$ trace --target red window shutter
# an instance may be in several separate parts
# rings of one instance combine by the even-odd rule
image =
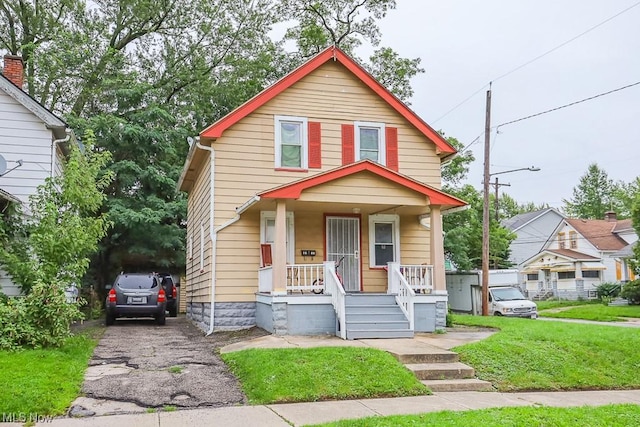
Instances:
[[[308,122],[308,167],[317,169],[321,167],[321,122]]]
[[[350,124],[342,124],[342,164],[344,165],[354,163],[355,159],[355,148],[354,129],[354,125]]]
[[[386,154],[386,165],[388,168],[397,172],[399,168],[398,159],[398,129],[394,127],[386,127],[385,130]]]

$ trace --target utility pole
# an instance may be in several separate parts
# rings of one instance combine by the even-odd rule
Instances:
[[[492,185],[494,186],[495,192],[495,198],[494,202],[495,208],[495,220],[498,221],[500,220],[499,215],[499,187],[502,186],[510,186],[510,184],[508,183],[499,183],[498,178],[496,176],[495,181]]]
[[[486,113],[485,130],[484,153],[483,207],[483,223],[482,246],[482,316],[488,316],[489,312],[488,290],[489,278],[489,232],[490,228],[489,205],[490,165],[490,125],[491,103],[491,82],[489,88],[486,94]]]

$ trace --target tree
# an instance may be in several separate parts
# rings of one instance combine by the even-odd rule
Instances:
[[[507,219],[520,214],[529,212],[533,212],[544,209],[549,206],[544,204],[537,205],[533,202],[529,202],[521,204],[514,199],[506,193],[503,192],[499,197],[499,216],[500,220]]]
[[[616,202],[615,195],[616,187],[605,171],[600,168],[594,163],[589,165],[586,173],[580,178],[580,182],[573,190],[573,197],[569,200],[563,199],[565,213],[571,217],[585,219],[603,219],[605,212],[616,209],[618,203]]]
[[[69,158],[63,166],[63,175],[47,179],[30,200],[30,216],[15,215],[9,220],[0,220],[0,239],[3,243],[0,249],[0,264],[26,294],[37,283],[47,284],[61,283],[67,286],[72,283],[80,283],[88,267],[91,254],[96,251],[101,238],[105,236],[110,224],[105,213],[96,215],[105,197],[102,191],[111,181],[113,174],[101,172],[111,154],[105,151],[93,151],[95,139],[92,133],[88,132],[85,136],[86,150],[84,154],[77,145],[71,144]]]

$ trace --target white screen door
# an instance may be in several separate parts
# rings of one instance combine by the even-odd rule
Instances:
[[[326,260],[338,262],[342,259],[338,272],[342,277],[343,286],[346,292],[360,291],[360,219],[355,217],[340,217],[328,216],[326,219],[326,247],[327,249]]]

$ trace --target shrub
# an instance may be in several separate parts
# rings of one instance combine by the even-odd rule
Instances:
[[[597,297],[604,302],[605,297],[609,299],[609,301],[614,298],[618,297],[620,295],[621,287],[620,283],[601,283],[596,289]]]
[[[33,348],[59,346],[70,334],[70,322],[84,318],[78,308],[79,303],[67,303],[64,291],[65,286],[59,282],[48,284],[37,282],[32,288],[30,293],[24,297],[10,299],[4,302],[0,302],[0,349],[13,350],[24,348]]]
[[[625,284],[622,288],[620,295],[624,298],[628,300],[630,304],[640,304],[640,279],[638,280],[632,281]]]

